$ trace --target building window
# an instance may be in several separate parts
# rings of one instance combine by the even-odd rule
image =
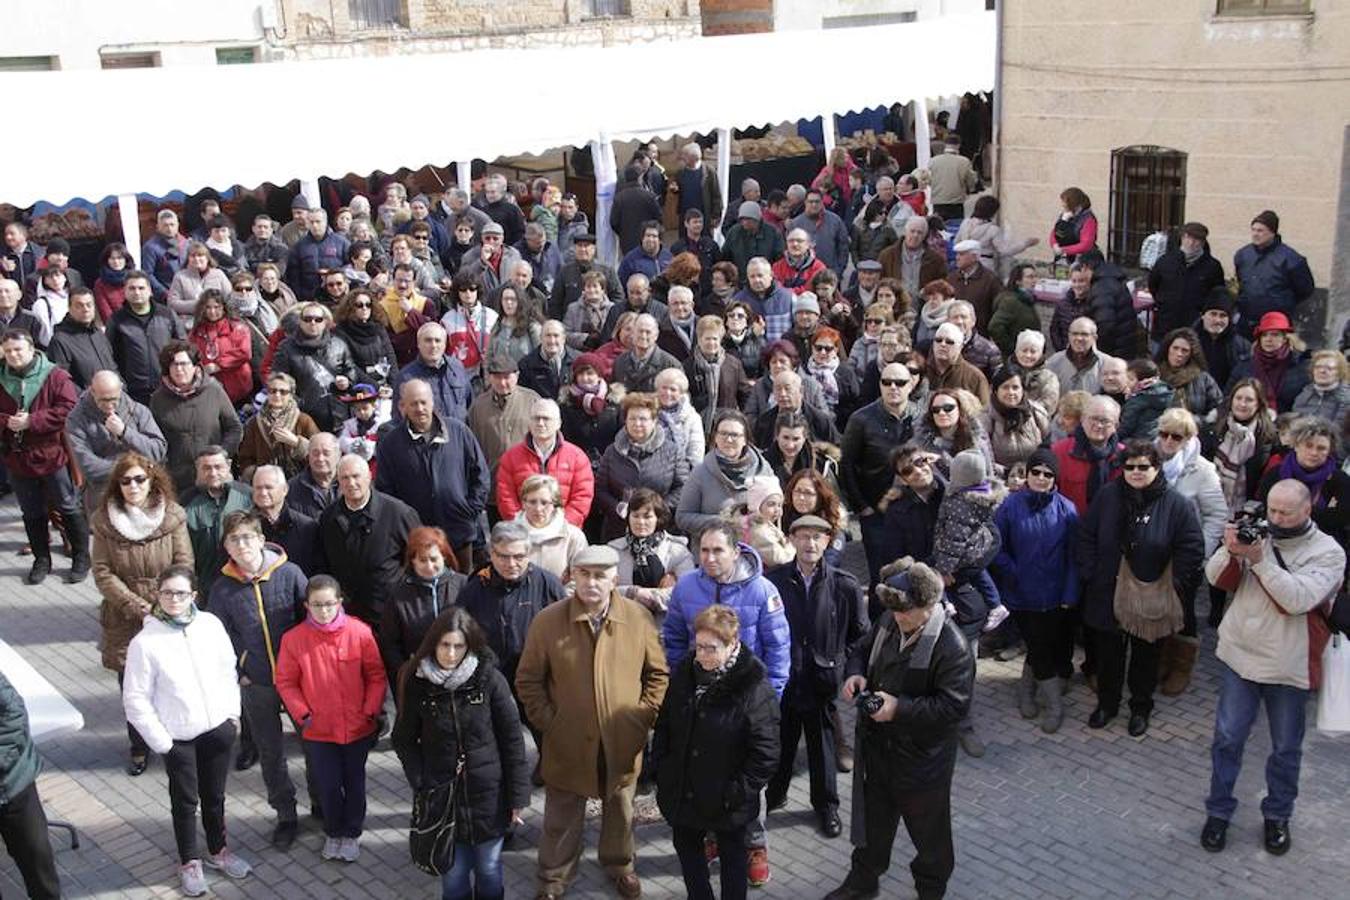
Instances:
[[[125,53],[105,54],[101,55],[101,68],[106,69],[127,69],[154,68],[160,66],[160,54],[153,53]]]
[[[57,70],[57,57],[51,56],[0,56],[0,72],[43,71]]]
[[[222,47],[215,50],[216,61],[218,65],[252,64],[257,62],[258,56],[258,47]]]
[[[1303,15],[1311,13],[1311,0],[1218,0],[1217,11],[1219,15],[1242,16],[1287,15]]]
[[[393,29],[407,27],[402,0],[347,0],[352,30],[370,30]]]
[[[628,0],[587,0],[586,6],[587,10],[584,14],[586,18],[617,17],[625,17],[630,15],[629,4]]]
[[[1148,144],[1117,149],[1112,151],[1108,255],[1115,262],[1128,266],[1138,265],[1141,243],[1151,234],[1158,231],[1173,232],[1184,223],[1187,153]]]

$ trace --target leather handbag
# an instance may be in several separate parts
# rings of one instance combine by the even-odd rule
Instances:
[[[1144,582],[1138,579],[1130,569],[1126,560],[1122,558],[1119,567],[1114,598],[1114,615],[1121,630],[1142,640],[1155,641],[1179,632],[1184,624],[1184,615],[1181,602],[1173,583],[1171,562],[1156,581]]]
[[[453,867],[459,791],[464,769],[464,758],[460,756],[454,777],[450,782],[417,791],[413,803],[409,840],[409,850],[414,865],[427,874],[441,876]]]

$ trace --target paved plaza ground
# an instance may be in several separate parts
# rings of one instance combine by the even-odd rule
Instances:
[[[1259,806],[1268,740],[1260,717],[1239,786],[1240,805],[1224,854],[1210,855],[1197,845],[1210,769],[1208,753],[1217,683],[1212,632],[1206,632],[1202,659],[1191,690],[1180,698],[1160,698],[1151,730],[1142,741],[1127,737],[1123,716],[1102,732],[1086,729],[1093,698],[1081,681],[1074,681],[1064,729],[1050,737],[1017,715],[1012,691],[1021,663],[980,660],[974,715],[989,748],[984,759],[959,759],[953,801],[957,867],[948,895],[955,898],[1203,897],[1312,899],[1345,897],[1345,859],[1350,837],[1350,740],[1332,741],[1309,727],[1291,853],[1279,859],[1262,851]],[[12,499],[0,506],[0,635],[70,699],[86,718],[84,731],[41,746],[47,769],[38,781],[49,817],[71,821],[80,830],[81,848],[72,850],[62,832],[52,832],[66,897],[135,898],[179,896],[164,769],[157,759],[140,779],[123,773],[127,744],[115,677],[98,664],[98,598],[92,582],[68,587],[59,580],[69,561],[58,557],[56,575],[38,589],[21,584],[30,561],[16,556],[23,532]],[[268,841],[273,822],[257,768],[230,776],[227,810],[231,846],[256,865],[252,877],[236,884],[210,875],[211,894],[224,898],[414,898],[439,896],[434,881],[411,866],[405,847],[410,795],[392,751],[373,752],[369,767],[369,811],[360,862],[349,866],[319,859],[322,834],[315,821],[302,820],[302,836],[288,856],[274,852]],[[848,868],[848,836],[826,841],[815,831],[804,770],[794,781],[788,807],[768,818],[773,880],[751,897],[815,900],[837,886]],[[637,826],[639,871],[648,898],[678,898],[684,894],[668,828],[660,821]],[[542,815],[542,791],[537,791],[522,832],[505,859],[508,898],[531,897],[535,844]],[[570,897],[614,897],[594,858],[595,823],[590,824],[587,853]],[[907,866],[913,850],[902,832],[882,896],[901,899],[914,896]],[[25,896],[12,861],[0,852],[0,896]],[[848,822],[850,776],[841,776],[844,821]],[[292,753],[292,776],[301,784],[298,747]]]

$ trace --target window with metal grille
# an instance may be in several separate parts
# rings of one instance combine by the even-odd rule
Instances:
[[[160,57],[158,52],[144,53],[105,54],[101,55],[101,68],[106,69],[120,69],[153,68],[161,66]]]
[[[1115,262],[1129,266],[1138,265],[1141,244],[1147,236],[1157,231],[1174,232],[1184,223],[1187,153],[1151,145],[1137,145],[1112,151],[1108,255]]]
[[[355,30],[371,30],[400,28],[406,26],[403,4],[402,0],[348,0],[351,27]]]
[[[622,17],[630,15],[629,4],[628,0],[589,0],[589,10],[585,17],[591,18],[606,17]]]
[[[37,71],[47,71],[57,69],[57,58],[53,56],[0,56],[0,72]]]
[[[1280,15],[1298,15],[1311,13],[1311,0],[1217,0],[1217,11],[1218,15],[1245,16]]]
[[[217,48],[215,52],[217,65],[252,64],[257,62],[258,48],[254,47],[230,47],[228,48]]]

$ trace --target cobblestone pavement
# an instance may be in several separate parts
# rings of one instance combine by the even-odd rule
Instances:
[[[989,751],[983,759],[962,758],[956,770],[953,804],[958,863],[948,896],[1041,898],[1116,897],[1332,898],[1343,895],[1350,770],[1347,742],[1334,742],[1309,728],[1291,853],[1278,859],[1262,851],[1259,807],[1268,739],[1258,720],[1239,787],[1240,805],[1226,852],[1212,856],[1197,846],[1209,773],[1208,750],[1217,680],[1211,632],[1192,689],[1180,698],[1160,698],[1150,733],[1140,741],[1126,736],[1123,717],[1101,732],[1085,728],[1092,697],[1080,680],[1073,685],[1064,729],[1049,737],[1016,713],[1012,690],[1021,662],[980,661],[975,716]],[[42,746],[47,768],[38,782],[49,816],[70,821],[80,829],[81,847],[72,851],[62,832],[52,832],[66,897],[134,898],[178,896],[166,781],[158,760],[137,780],[123,774],[126,740],[115,678],[98,664],[98,600],[91,582],[73,588],[59,581],[67,562],[58,558],[56,575],[39,589],[20,583],[29,561],[16,556],[23,532],[12,499],[0,507],[0,634],[76,705],[87,719],[84,731]],[[369,813],[360,862],[348,865],[320,861],[321,832],[313,821],[302,821],[302,836],[288,856],[276,853],[267,844],[273,822],[258,771],[231,773],[227,814],[232,847],[256,864],[252,877],[236,884],[211,875],[211,894],[225,898],[436,897],[435,882],[410,866],[404,841],[410,798],[393,753],[381,750],[372,754],[369,769]],[[794,781],[788,806],[768,819],[773,879],[752,898],[819,898],[838,885],[848,867],[848,836],[826,841],[815,832],[804,770]],[[667,827],[660,821],[637,826],[640,872],[647,898],[681,897],[684,892]],[[514,848],[504,854],[509,897],[531,897],[534,848],[543,810],[540,790]],[[570,897],[614,897],[594,859],[595,822],[587,831],[588,852]],[[883,897],[914,897],[907,866],[913,848],[901,833]],[[24,896],[12,861],[0,852],[0,896]],[[840,777],[846,824],[850,776]],[[292,748],[292,777],[299,779],[298,748]]]

